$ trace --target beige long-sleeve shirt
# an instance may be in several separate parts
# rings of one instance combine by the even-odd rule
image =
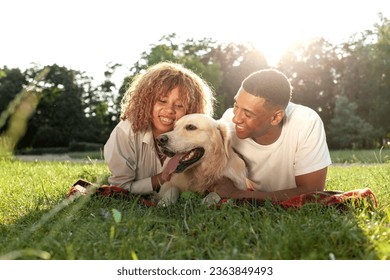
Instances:
[[[144,132],[134,133],[131,127],[131,123],[127,120],[122,120],[113,130],[109,138],[104,147],[104,158],[108,165],[111,175],[108,180],[110,184],[118,186],[128,190],[132,193],[145,194],[153,192],[151,177],[161,172],[165,166],[161,164],[159,158],[155,149],[154,140],[151,128]]]

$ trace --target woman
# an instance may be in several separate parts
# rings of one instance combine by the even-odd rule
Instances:
[[[109,183],[123,188],[133,193],[146,194],[158,191],[161,185],[170,178],[163,179],[161,175],[167,162],[165,155],[161,153],[156,143],[156,137],[173,129],[175,121],[187,114],[194,113],[203,113],[212,116],[214,98],[211,90],[202,79],[190,70],[178,64],[163,62],[149,68],[134,80],[122,99],[121,120],[112,132],[104,148],[104,156],[112,175],[109,178]]]

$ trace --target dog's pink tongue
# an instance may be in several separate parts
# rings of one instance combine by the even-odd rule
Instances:
[[[176,169],[178,165],[181,158],[184,154],[182,154],[178,153],[170,159],[162,173],[162,178],[163,180],[167,180],[170,174],[172,174]]]

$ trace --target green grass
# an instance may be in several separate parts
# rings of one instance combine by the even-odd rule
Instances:
[[[390,162],[390,148],[382,148],[384,149],[360,150],[335,150],[330,152],[332,159],[333,163],[341,164],[366,163],[385,163]],[[99,160],[103,160],[103,150],[96,150],[98,151],[75,152],[71,152],[67,153],[71,158],[76,159],[82,159],[89,160],[87,159]],[[33,152],[35,151],[33,150],[26,152],[23,154],[38,154]],[[42,154],[40,150],[39,154]]]
[[[333,163],[341,164],[366,163],[385,163],[390,162],[390,148],[384,148],[382,149],[360,150],[335,150],[330,152]],[[69,153],[69,157],[77,159],[94,159],[103,160],[103,152],[101,149],[100,151],[88,152],[73,152]]]
[[[103,160],[104,158],[103,151],[101,150],[97,151],[87,152],[71,152],[67,154],[72,158],[77,159],[92,159]]]
[[[65,162],[23,162],[15,160],[2,160],[0,164],[0,259],[136,259],[317,259],[390,259],[390,164],[350,165],[336,165],[329,168],[327,185],[330,190],[348,190],[370,187],[377,197],[379,205],[373,209],[369,203],[343,210],[315,205],[306,205],[299,209],[283,209],[268,203],[264,205],[242,205],[228,204],[219,209],[201,206],[199,195],[185,193],[176,205],[168,208],[147,207],[134,201],[94,197],[82,197],[72,202],[64,199],[71,185],[80,178],[101,184],[105,184],[109,173],[105,163],[86,164]]]
[[[381,148],[383,149],[361,150],[339,150],[331,151],[331,156],[333,163],[345,163],[349,164],[358,163],[386,163],[390,162],[390,148]]]

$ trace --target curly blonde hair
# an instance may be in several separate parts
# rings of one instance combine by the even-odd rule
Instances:
[[[128,119],[132,124],[132,128],[135,133],[149,128],[152,118],[153,107],[159,98],[167,96],[170,91],[178,87],[182,98],[183,104],[186,109],[186,114],[195,113],[203,113],[213,116],[213,105],[214,99],[212,91],[205,81],[193,72],[179,64],[168,62],[162,62],[148,68],[145,72],[137,76],[126,91],[121,103],[121,119],[124,120]]]

